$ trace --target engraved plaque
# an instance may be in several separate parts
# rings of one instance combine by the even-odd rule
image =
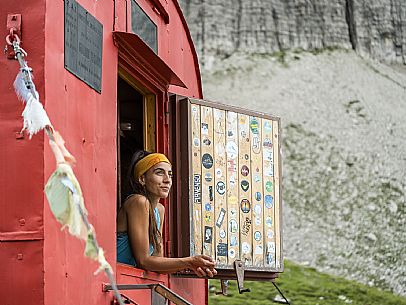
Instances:
[[[79,4],[74,0],[65,0],[64,21],[64,64],[66,69],[100,93],[101,91],[102,69],[103,30],[102,24]]]

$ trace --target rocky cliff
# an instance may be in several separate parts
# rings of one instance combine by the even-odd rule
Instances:
[[[228,103],[281,116],[283,140],[284,255],[289,258],[315,267],[321,270],[340,275],[406,295],[406,120],[406,4],[405,0],[362,1],[358,0],[270,0],[234,1],[184,0],[183,7],[200,56],[205,98]]]
[[[299,49],[310,50],[336,47],[348,49],[353,49],[360,54],[393,63],[401,63],[406,64],[406,1],[401,0],[263,0],[184,0],[180,1],[185,13],[201,59],[201,64],[209,63],[213,56],[227,57],[236,51],[244,51],[252,53],[269,53],[291,49]]]

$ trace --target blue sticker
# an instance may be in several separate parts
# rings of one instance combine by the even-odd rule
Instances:
[[[236,246],[237,244],[237,240],[236,236],[231,236],[230,242],[230,246]]]
[[[207,211],[211,211],[212,209],[211,204],[210,203],[206,203],[205,206],[205,210]]]
[[[255,195],[255,199],[258,201],[260,201],[262,197],[261,193],[260,192],[256,192]]]
[[[264,197],[265,201],[265,206],[268,208],[272,208],[273,206],[273,197],[271,195],[267,195]]]
[[[213,159],[211,155],[207,153],[205,153],[202,157],[202,162],[203,166],[207,169],[210,169],[213,165]]]

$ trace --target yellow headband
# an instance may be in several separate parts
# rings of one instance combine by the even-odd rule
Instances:
[[[137,179],[155,165],[161,162],[165,162],[169,164],[171,164],[167,157],[163,154],[159,153],[152,153],[139,160],[136,164],[134,170],[134,174],[136,179]]]

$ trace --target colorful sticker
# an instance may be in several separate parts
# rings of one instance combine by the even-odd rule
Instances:
[[[274,257],[272,253],[267,253],[266,257],[266,261],[268,265],[273,263],[274,259]]]
[[[235,250],[234,249],[230,249],[229,252],[229,254],[230,258],[234,258],[236,254]]]
[[[255,254],[258,254],[259,255],[263,253],[263,250],[262,245],[257,245],[255,248]]]
[[[267,231],[267,235],[268,239],[272,239],[274,235],[274,234],[273,230],[269,229]]]
[[[218,181],[220,182],[217,182],[216,186],[216,190],[220,195],[224,195],[226,190],[226,186],[224,182],[222,181]]]
[[[273,151],[268,149],[264,149],[263,154],[263,156],[264,160],[271,161],[272,163],[273,159]]]
[[[270,132],[272,131],[272,125],[269,121],[265,121],[264,126],[264,130],[269,133]]]
[[[267,245],[267,251],[270,252],[274,252],[275,250],[275,243],[273,242],[268,242]]]
[[[270,148],[270,150],[273,146],[272,142],[267,136],[264,140],[263,145],[264,148]]]
[[[229,231],[232,233],[236,233],[238,229],[238,225],[236,221],[237,220],[232,219],[234,220],[230,220],[229,225]]]
[[[256,192],[255,195],[256,202],[257,201],[261,201],[262,197],[262,196],[260,192]]]
[[[203,144],[207,145],[205,146],[210,146],[211,142],[210,139],[206,138],[203,139]]]
[[[261,217],[257,216],[256,218],[255,216],[255,223],[257,226],[261,225]]]
[[[222,170],[220,168],[216,168],[215,171],[216,177],[218,178],[222,177]]]
[[[233,196],[230,196],[228,199],[228,203],[234,205],[232,204],[236,204],[238,201],[237,197]],[[234,211],[236,210],[234,209],[230,209],[231,214],[233,210]]]
[[[199,204],[201,203],[201,181],[200,174],[194,174],[193,183],[193,202]]]
[[[242,190],[246,192],[247,190],[248,192],[249,186],[249,182],[246,180],[242,180],[241,182],[241,186]]]
[[[260,213],[261,215],[262,210],[262,206],[260,204],[256,204],[254,207],[254,210],[255,214],[259,215]]]
[[[209,131],[208,124],[206,123],[201,123],[201,131],[202,135],[208,135]]]
[[[212,207],[210,203],[206,203],[205,206],[205,210],[210,212],[211,210],[212,212]]]
[[[212,243],[212,239],[213,235],[212,237],[213,228],[208,226],[205,226],[204,235],[204,242],[207,243]]]
[[[249,212],[251,207],[250,203],[248,199],[243,199],[241,202],[241,209],[243,213],[247,213]]]
[[[246,236],[247,236],[250,230],[252,222],[250,218],[246,217],[246,218],[243,225],[241,229],[241,234],[245,235]]]
[[[205,217],[205,221],[208,223],[212,222],[211,221],[211,214],[206,214]]]
[[[273,190],[273,185],[271,181],[267,181],[265,185],[266,191],[268,192],[272,192]]]
[[[229,172],[236,172],[237,170],[237,165],[235,161],[236,160],[228,160],[227,163],[227,168]]]
[[[272,208],[273,206],[273,197],[270,195],[266,195],[264,199],[265,199],[265,206],[268,208]]]
[[[254,238],[256,241],[260,241],[262,236],[261,232],[260,231],[256,231],[254,234]]]
[[[219,243],[217,246],[217,256],[227,256],[228,248],[227,244],[225,243]]]
[[[208,153],[205,153],[202,157],[202,163],[203,165],[206,169],[210,169],[213,165],[213,160],[212,156]]]
[[[245,165],[243,165],[241,169],[241,175],[245,177],[248,176],[249,172],[249,168]]]
[[[226,233],[224,229],[221,229],[219,233],[220,238],[224,238],[223,239],[226,237]]]
[[[225,212],[225,209],[222,208],[220,212],[216,222],[216,226],[220,228],[224,220],[226,210]]]
[[[230,241],[230,246],[236,246],[237,244],[237,237],[235,236],[231,236]]]
[[[194,138],[193,141],[194,146],[199,147],[200,146],[200,142],[199,138]]]
[[[255,174],[254,177],[254,181],[257,183],[261,181],[261,176],[257,174]]]
[[[272,222],[273,224],[272,218],[273,217],[269,216],[267,217],[265,222],[267,226],[272,227]]]
[[[251,118],[250,127],[250,128],[253,134],[258,134],[258,128],[259,126],[258,121],[255,117]]]

